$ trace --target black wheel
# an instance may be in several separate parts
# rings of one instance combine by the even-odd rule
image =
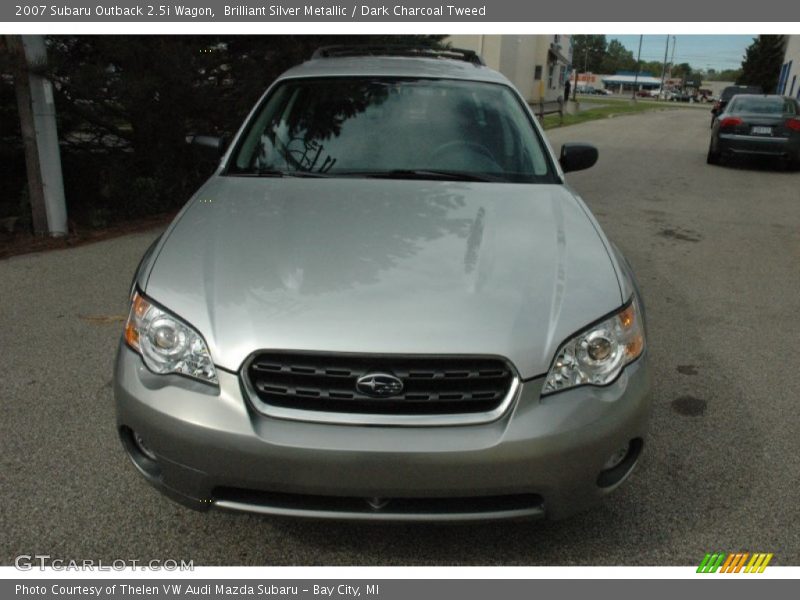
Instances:
[[[719,152],[713,150],[712,144],[710,144],[707,155],[707,164],[712,165],[717,165],[721,164],[721,157]]]

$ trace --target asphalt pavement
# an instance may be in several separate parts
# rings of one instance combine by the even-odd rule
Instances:
[[[714,168],[705,164],[709,118],[707,112],[686,109],[617,117],[547,132],[555,147],[566,141],[589,141],[600,147],[600,160],[593,169],[568,176],[639,276],[649,319],[649,339],[654,385],[652,429],[641,464],[630,480],[597,509],[565,521],[459,525],[359,524],[281,519],[219,512],[195,513],[171,502],[149,487],[128,462],[116,437],[111,389],[112,363],[126,308],[128,286],[139,257],[158,232],[132,235],[77,248],[0,260],[0,504],[0,564],[11,564],[19,554],[45,554],[64,559],[193,560],[195,565],[572,565],[696,565],[707,551],[775,553],[771,565],[800,565],[800,317],[800,175],[756,164]]]

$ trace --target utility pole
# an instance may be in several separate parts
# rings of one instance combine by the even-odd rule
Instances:
[[[641,67],[641,61],[640,63],[642,45],[643,39],[643,35],[640,35],[637,57],[636,70],[634,83],[633,88],[633,92],[632,99],[636,102],[636,96],[638,85],[638,80],[639,74]]]
[[[577,102],[577,98],[578,76],[578,69],[576,64],[574,71],[575,69],[575,74],[573,90],[573,101]]]
[[[34,234],[41,235],[63,236],[67,234],[67,220],[59,146],[55,117],[55,108],[51,82],[39,72],[46,63],[46,52],[43,36],[37,35],[10,36],[6,38],[10,49],[15,58],[15,88],[26,164],[29,200],[31,205]]]
[[[666,72],[667,64],[667,59],[669,47],[669,40],[670,36],[668,34],[666,37],[666,45],[665,49],[664,62],[662,70],[661,81],[661,88],[660,96],[665,97],[664,87],[665,83]]]
[[[669,77],[671,80],[672,76],[672,69],[674,65],[674,60],[676,45],[676,36],[672,36],[673,40],[673,44],[672,49],[671,56],[669,64]]]

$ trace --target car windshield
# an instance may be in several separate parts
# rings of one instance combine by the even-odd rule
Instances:
[[[257,110],[232,154],[227,173],[272,176],[349,176],[442,179],[534,183],[555,181],[544,146],[520,100],[509,87],[499,84],[441,79],[355,78],[290,79],[279,84]]]
[[[731,103],[730,113],[744,113],[763,114],[780,115],[785,113],[794,114],[794,103],[780,97],[769,97],[746,96],[735,98]]]

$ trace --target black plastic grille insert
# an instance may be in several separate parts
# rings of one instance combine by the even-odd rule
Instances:
[[[411,415],[424,414],[456,414],[492,411],[503,402],[514,379],[513,371],[503,359],[490,357],[378,355],[264,351],[256,355],[247,368],[246,376],[259,399],[267,405],[303,410],[350,413]],[[400,379],[405,387],[398,395],[381,398],[372,397],[356,390],[356,382],[360,377],[373,373],[388,373]]]
[[[377,509],[370,507],[367,498],[323,496],[288,493],[280,493],[229,487],[217,487],[211,493],[215,499],[251,505],[310,512],[317,511],[339,512],[343,515],[365,513],[379,517],[382,513],[387,514],[438,514],[443,516],[476,513],[506,512],[533,509],[545,510],[542,496],[535,494],[519,494],[483,497],[403,498],[380,499],[386,504]]]

